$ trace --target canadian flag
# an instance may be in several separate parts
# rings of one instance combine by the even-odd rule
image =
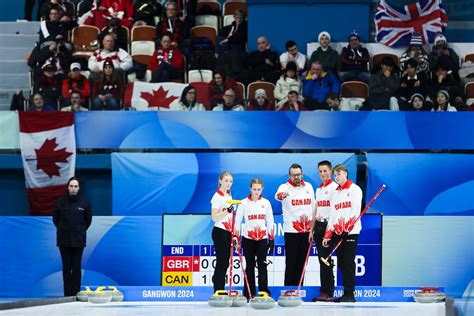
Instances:
[[[124,106],[128,107],[132,106],[138,110],[175,110],[179,102],[182,93],[187,84],[169,82],[161,83],[132,82],[132,83],[127,84],[124,96]]]
[[[20,144],[27,191],[31,215],[52,215],[52,206],[55,200],[66,193],[68,179],[74,175],[75,167],[76,151],[74,125],[74,117],[72,112],[19,112],[20,130]]]

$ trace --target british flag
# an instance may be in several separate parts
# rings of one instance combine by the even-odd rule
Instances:
[[[414,32],[418,32],[422,35],[423,43],[428,43],[433,41],[437,34],[442,32],[446,28],[448,21],[448,17],[443,7],[441,0],[421,0],[417,2],[408,4],[403,7],[398,7],[388,4],[386,0],[381,0],[379,4],[375,15],[376,37],[376,41],[385,45],[394,47],[409,46],[411,35]]]

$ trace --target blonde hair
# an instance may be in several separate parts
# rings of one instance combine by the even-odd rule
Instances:
[[[233,176],[231,172],[229,171],[224,171],[220,173],[219,178],[218,185],[218,189],[219,189],[221,185],[220,182],[225,176],[230,176],[233,180]],[[227,193],[230,193],[230,189],[229,192]]]
[[[343,164],[339,164],[337,165],[333,168],[333,174],[334,174],[339,171],[345,171],[347,175],[348,173],[349,175],[347,167]]]
[[[253,184],[261,184],[262,188],[264,187],[263,181],[261,179],[255,178],[256,179],[252,179],[250,183],[250,188],[251,188]]]

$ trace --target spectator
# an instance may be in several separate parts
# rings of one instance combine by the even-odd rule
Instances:
[[[105,35],[109,34],[114,37],[114,50],[118,50],[120,48],[126,51],[128,50],[128,33],[126,29],[120,25],[120,20],[116,18],[113,18],[109,20],[107,27],[104,28],[99,35],[99,42],[103,42]]]
[[[63,102],[62,106],[69,106],[71,103],[70,97],[71,98],[73,92],[79,91],[81,94],[81,99],[85,99],[83,100],[87,103],[90,95],[90,85],[89,81],[86,77],[81,74],[81,65],[76,62],[71,64],[70,68],[70,72],[67,77],[62,83],[62,92]]]
[[[244,110],[244,106],[236,102],[236,95],[235,91],[231,88],[226,90],[223,96],[223,102],[216,105],[212,110],[213,111],[242,111]]]
[[[455,107],[451,106],[449,102],[450,97],[448,91],[446,90],[439,90],[436,95],[436,97],[435,104],[431,111],[442,111],[455,112],[457,111]]]
[[[56,74],[57,69],[54,60],[50,60],[42,66],[42,73],[35,82],[34,87],[34,92],[38,92],[42,94],[46,104],[50,104],[56,107],[60,96],[61,96],[61,81],[60,76]]]
[[[232,89],[237,94],[236,100],[239,104],[243,102],[243,98],[241,90],[236,81],[232,78],[228,77],[224,71],[220,70],[216,70],[213,76],[213,80],[209,83],[208,90],[208,94],[212,107],[216,106],[219,103],[223,103],[223,97],[225,90]]]
[[[449,57],[444,59],[443,64],[449,63],[448,67],[453,71],[457,72],[459,68],[459,57],[452,48],[448,47],[447,41],[446,37],[442,34],[438,34],[435,38],[434,42],[435,44],[432,49],[431,53],[429,55],[429,63],[432,71],[436,70],[441,57]]]
[[[220,54],[225,51],[229,51],[235,49],[242,51],[245,51],[247,42],[247,23],[245,13],[241,10],[237,10],[234,14],[234,20],[231,25],[224,27],[222,31],[222,37],[217,48],[217,52]]]
[[[196,90],[193,86],[188,85],[186,88],[184,88],[180,98],[180,100],[174,108],[170,108],[170,110],[181,111],[204,111],[206,110],[203,104],[198,102],[197,103],[196,95],[197,91]]]
[[[306,62],[306,56],[299,52],[298,49],[296,42],[292,40],[286,42],[285,47],[287,51],[287,52],[284,53],[280,55],[280,63],[282,68],[286,68],[287,63],[291,61],[295,62],[297,66],[297,69],[299,73],[305,70]]]
[[[103,45],[103,49],[99,49],[93,52],[88,61],[88,66],[91,72],[90,80],[95,82],[98,78],[100,74],[103,70],[103,66],[106,60],[112,61],[114,68],[120,76],[124,76],[124,72],[132,68],[133,64],[132,57],[128,53],[128,52],[120,48],[116,51],[114,47],[115,45],[115,40],[113,36],[109,34],[104,36],[102,43]]]
[[[349,45],[343,48],[340,55],[341,71],[338,75],[342,82],[353,80],[362,81],[368,84],[370,76],[368,70],[368,65],[370,58],[369,53],[367,49],[361,46],[359,34],[355,31],[351,31],[353,32],[349,35]]]
[[[307,110],[304,105],[301,101],[299,95],[300,94],[296,91],[289,91],[287,96],[287,100],[283,105],[279,106],[277,104],[277,111],[305,111]]]
[[[326,101],[331,111],[341,111],[341,103],[339,98],[338,95],[333,93],[329,93],[326,98]]]
[[[35,79],[38,74],[38,72],[45,63],[51,60],[54,60],[57,69],[57,73],[64,77],[68,71],[73,60],[72,51],[68,48],[72,48],[69,43],[65,43],[62,37],[62,35],[58,35],[54,41],[49,42],[48,41],[49,45],[45,45],[41,50],[37,51],[39,53],[34,57],[32,56],[33,59],[28,62],[29,65],[35,69]]]
[[[431,103],[426,101],[424,96],[422,94],[416,93],[410,97],[408,104],[410,105],[406,108],[406,110],[411,111],[431,111],[432,105]]]
[[[93,92],[91,97],[92,101],[92,110],[119,110],[123,94],[123,84],[121,80],[115,71],[113,62],[109,60],[104,62],[103,68],[102,79],[95,81]]]
[[[266,37],[262,36],[257,39],[257,50],[253,51],[249,54],[248,59],[249,73],[248,82],[253,82],[259,80],[275,83],[278,79],[280,75],[280,65],[278,59],[278,54],[270,49],[271,46]]]
[[[160,45],[154,53],[151,58],[150,65],[152,72],[152,78],[151,82],[168,82],[176,80],[182,80],[184,71],[184,58],[179,48],[171,45],[171,38],[170,34],[164,34],[160,41]]]
[[[336,74],[338,65],[339,55],[337,51],[332,49],[330,45],[331,37],[329,33],[325,31],[318,34],[318,41],[320,45],[317,50],[313,52],[310,58],[310,64],[312,64],[316,61],[319,61],[322,66],[326,69],[331,71],[334,74]]]
[[[394,62],[392,58],[388,57],[384,57],[380,63],[381,69],[379,72],[371,76],[369,82],[369,92],[368,103],[372,109],[377,110],[389,109],[395,111],[399,111],[398,101],[394,96],[398,91],[400,83],[399,75],[394,74]]]
[[[301,94],[302,88],[302,83],[297,73],[297,65],[293,62],[288,62],[284,73],[277,82],[274,91],[275,98],[279,106],[283,105],[284,103],[288,101],[288,93],[291,91],[296,91]]]
[[[110,19],[115,18],[119,19],[121,25],[131,30],[133,23],[133,19],[134,11],[133,4],[131,0],[101,0],[98,9],[92,6],[92,10],[83,15],[79,20],[81,24],[89,25],[93,25],[97,27],[101,30],[107,26]]]
[[[135,0],[135,10],[134,21],[144,21],[147,25],[151,26],[155,26],[155,18],[161,16],[163,9],[162,5],[159,1],[155,0]]]
[[[73,17],[74,16],[74,12],[71,7],[69,7],[64,4],[65,0],[47,0],[44,4],[39,7],[39,14],[41,18],[45,20],[48,16],[49,13],[52,8],[57,9],[59,13],[59,18],[61,22],[65,23],[69,23]]]
[[[164,34],[171,34],[171,45],[174,47],[181,45],[183,40],[185,39],[185,33],[184,35],[185,26],[184,22],[179,19],[178,14],[178,8],[176,2],[167,2],[165,6],[165,13],[163,17],[160,21],[156,26],[156,38],[161,39]]]
[[[441,56],[438,61],[437,67],[432,79],[431,86],[432,91],[446,90],[451,97],[450,104],[458,104],[463,102],[464,90],[463,88],[453,75],[451,67],[451,62],[449,61],[447,56]],[[433,99],[437,96],[433,96],[432,99]]]
[[[267,97],[266,91],[263,89],[257,89],[255,92],[255,99],[250,101],[247,110],[252,111],[274,111],[275,109],[275,105],[270,102]]]
[[[413,32],[412,35],[409,46],[400,57],[400,71],[402,72],[402,76],[405,76],[407,73],[406,67],[407,63],[406,62],[411,59],[416,61],[417,64],[416,73],[423,73],[428,76],[430,71],[430,66],[428,58],[428,54],[426,52],[423,47],[423,43],[421,35],[417,32]]]
[[[70,101],[70,105],[65,107],[61,108],[61,111],[74,112],[84,111],[88,111],[88,109],[82,106],[83,101],[82,93],[79,91],[73,91],[71,94]]]
[[[64,38],[68,36],[67,32],[73,29],[77,24],[74,20],[64,21],[60,20],[59,10],[53,7],[49,12],[49,19],[45,21],[41,21],[40,25],[39,38],[40,49],[51,44],[51,42],[56,40],[59,34]]]
[[[409,103],[411,96],[416,94],[420,94],[423,96],[423,100],[429,96],[429,82],[427,76],[424,72],[417,72],[418,68],[418,62],[414,59],[408,59],[405,63],[405,74],[400,80],[400,89],[399,91],[400,99],[399,103],[402,110],[412,106],[411,102]]]
[[[318,62],[314,62],[311,66],[310,70],[304,74],[303,85],[304,106],[309,110],[313,110],[320,109],[329,110],[329,107],[326,101],[326,96],[331,92],[339,95],[340,84],[336,77],[329,71],[324,70],[322,65]]]
[[[44,105],[44,100],[42,94],[38,92],[37,92],[33,94],[31,101],[32,105],[31,104],[27,111],[30,112],[44,112],[55,111],[56,107],[48,104]]]

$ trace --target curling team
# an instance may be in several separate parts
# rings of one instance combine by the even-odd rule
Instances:
[[[289,169],[287,182],[280,185],[274,198],[282,203],[283,227],[285,246],[285,267],[284,286],[298,286],[302,281],[302,275],[306,262],[308,250],[314,240],[319,258],[326,258],[339,240],[344,239],[336,251],[339,269],[342,270],[344,293],[340,298],[334,299],[334,286],[333,263],[329,257],[329,267],[320,260],[320,294],[312,301],[333,302],[355,302],[354,292],[355,288],[355,258],[361,224],[357,219],[361,211],[362,191],[355,183],[348,179],[348,169],[343,165],[336,165],[333,170],[330,161],[320,161],[318,165],[318,173],[322,182],[315,192],[311,184],[303,180],[303,168],[298,164],[292,164]],[[226,278],[226,272],[229,266],[231,243],[235,243],[237,250],[241,245],[246,261],[246,272],[250,293],[244,286],[244,294],[248,299],[256,295],[255,278],[255,266],[258,270],[258,281],[259,291],[266,291],[269,295],[266,253],[273,253],[275,235],[273,213],[270,202],[262,194],[265,185],[261,179],[253,179],[250,183],[250,193],[241,203],[236,212],[234,206],[228,202],[232,199],[231,190],[233,179],[232,173],[226,171],[219,175],[218,188],[211,200],[212,218],[215,223],[212,234],[216,256],[216,266],[212,279],[215,291],[224,289]],[[334,175],[335,182],[330,176]]]

